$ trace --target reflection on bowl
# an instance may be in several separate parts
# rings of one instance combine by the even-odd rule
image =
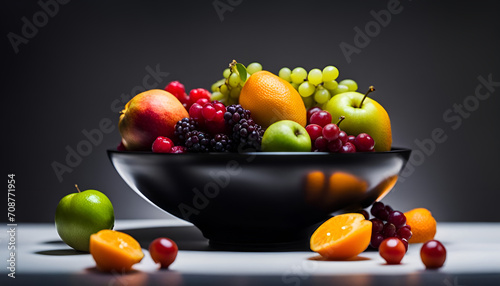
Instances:
[[[131,188],[144,198],[168,213],[191,222],[200,229],[213,246],[236,245],[263,245],[284,244],[307,238],[310,233],[310,227],[326,219],[332,212],[366,207],[385,196],[394,186],[401,171],[409,158],[411,150],[398,148],[387,152],[336,154],[315,152],[293,153],[240,153],[182,154],[157,154],[149,152],[132,152],[108,150],[110,160],[120,175]]]

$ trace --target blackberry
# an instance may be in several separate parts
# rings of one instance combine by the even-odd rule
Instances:
[[[251,114],[250,110],[247,110],[243,108],[240,104],[232,104],[234,105],[227,106],[226,111],[224,115],[224,119],[229,130],[232,130],[234,126],[235,125],[242,119],[247,119],[247,120],[251,118]]]
[[[185,143],[189,133],[198,129],[198,122],[193,119],[187,118],[183,118],[183,119],[177,122],[175,126],[174,133],[175,140],[174,140],[176,145],[185,146]]]
[[[227,135],[220,133],[221,134],[217,134],[210,140],[210,144],[212,151],[217,152],[228,152],[232,150],[232,141]]]
[[[205,153],[210,151],[211,150],[210,145],[210,139],[209,135],[205,133],[200,131],[195,130],[186,134],[185,146],[186,146],[188,152],[201,153]]]
[[[239,149],[246,149],[250,148],[254,151],[260,151],[261,145],[262,137],[264,133],[264,129],[259,125],[252,120],[254,119],[246,119],[244,118],[234,125],[233,130],[232,136],[235,146]]]

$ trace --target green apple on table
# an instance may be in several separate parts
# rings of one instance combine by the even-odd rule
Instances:
[[[388,113],[379,103],[366,96],[375,89],[371,86],[369,90],[366,94],[355,92],[347,92],[338,94],[332,97],[325,106],[325,110],[331,113],[333,122],[341,116],[345,116],[345,120],[342,121],[341,129],[350,135],[356,136],[361,133],[367,133],[375,140],[375,152],[390,151],[392,143],[392,136],[390,120]]]
[[[95,233],[103,229],[112,229],[114,226],[114,209],[109,199],[102,193],[96,190],[88,190],[81,192],[75,184],[79,193],[72,193],[67,195],[61,199],[57,207],[55,217],[55,223],[58,234],[65,243],[76,250],[83,251],[89,251],[90,236]]]
[[[267,152],[311,152],[311,140],[308,133],[305,128],[295,121],[287,120],[281,120],[270,125],[266,130],[263,136],[261,145],[262,151]]]

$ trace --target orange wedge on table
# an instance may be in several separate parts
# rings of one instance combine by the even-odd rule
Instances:
[[[133,265],[141,261],[144,256],[140,245],[134,238],[127,234],[122,232],[111,230],[102,230],[97,233],[90,236],[90,252],[96,263],[99,270],[107,272],[116,271],[121,273],[131,270]]]
[[[366,220],[362,214],[353,213],[349,213],[335,216],[323,223],[313,234],[310,240],[310,245],[311,249],[328,259],[335,260],[344,260],[355,257],[364,251],[368,246],[371,240],[372,224],[369,220]]]

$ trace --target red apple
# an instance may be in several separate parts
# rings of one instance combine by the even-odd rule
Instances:
[[[124,110],[120,113],[119,128],[123,144],[128,151],[141,150],[150,150],[153,143],[158,136],[173,138],[175,125],[180,120],[185,117],[190,117],[187,111],[182,104],[174,95],[166,91],[158,89],[153,89],[141,93],[132,98],[125,106]]]

